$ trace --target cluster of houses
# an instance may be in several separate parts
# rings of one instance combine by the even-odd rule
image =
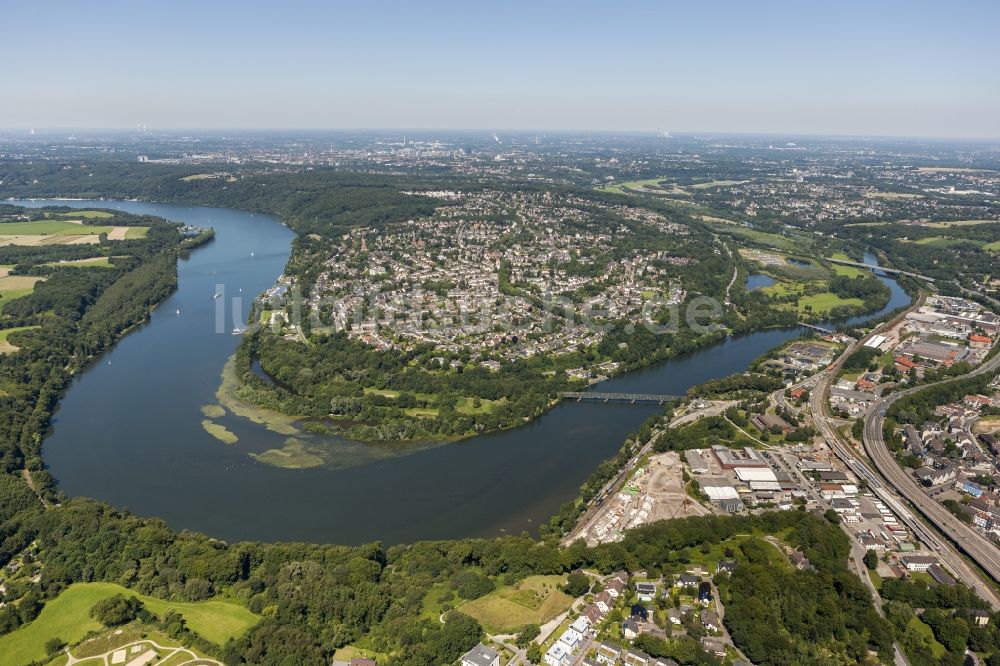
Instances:
[[[439,351],[459,353],[469,350],[486,358],[514,360],[545,353],[562,353],[599,342],[605,333],[588,325],[584,313],[598,313],[604,318],[640,321],[650,295],[657,295],[663,305],[681,303],[685,295],[680,283],[670,283],[671,267],[692,260],[656,250],[635,249],[622,256],[610,257],[620,238],[634,233],[625,220],[649,225],[678,236],[690,231],[654,212],[637,208],[605,207],[600,212],[624,218],[617,227],[590,212],[598,203],[550,193],[487,191],[465,193],[430,217],[411,221],[386,230],[355,230],[341,237],[310,294],[310,308],[330,312],[331,326],[378,348],[433,343]],[[560,298],[559,307],[543,313],[536,305],[539,297]]]
[[[702,647],[711,654],[722,657],[728,653],[728,642],[718,635],[723,629],[718,615],[710,608],[713,601],[712,586],[703,574],[696,573],[685,573],[677,577],[672,584],[674,588],[695,598],[695,604],[682,604],[677,608],[666,609],[666,621],[678,629],[692,618],[699,622],[707,634],[701,641]],[[629,616],[621,623],[622,637],[628,642],[643,634],[650,634],[663,638],[667,636],[666,632],[651,619],[647,604],[667,591],[658,589],[658,582],[635,582],[636,601],[629,609]],[[673,659],[652,657],[639,650],[607,641],[603,641],[592,645],[588,652],[592,655],[579,662],[584,666],[677,666]],[[594,626],[604,614],[598,615],[601,607],[622,598],[625,591],[624,572],[612,576],[609,582],[616,592],[594,602],[580,619],[593,617]],[[719,563],[717,571],[731,572],[736,566],[735,562],[726,560]],[[545,663],[551,666],[565,666],[566,662],[555,662],[548,659],[550,651],[546,655]]]
[[[914,476],[941,499],[958,496],[962,510],[967,512],[972,522],[988,535],[1000,540],[1000,495],[990,489],[995,487],[1000,457],[1000,446],[995,435],[988,433],[975,434],[971,426],[986,407],[1000,408],[1000,395],[966,395],[960,402],[939,405],[934,410],[939,420],[926,422],[918,426],[910,424],[904,426],[902,434],[907,453],[920,461],[920,466],[914,470]]]
[[[603,582],[604,588],[584,610],[582,614],[570,625],[544,655],[543,660],[549,666],[567,666],[574,662],[574,655],[583,647],[585,638],[592,634],[593,627],[600,623],[626,592],[629,579],[627,572],[619,570]]]

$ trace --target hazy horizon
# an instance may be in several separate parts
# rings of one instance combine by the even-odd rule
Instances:
[[[1000,138],[1000,84],[995,74],[1000,46],[993,33],[1000,22],[1000,4],[968,1],[949,11],[927,2],[848,3],[830,7],[781,1],[761,6],[712,2],[689,6],[638,0],[613,7],[594,2],[473,6],[456,2],[339,4],[301,2],[279,7],[264,3],[223,2],[204,5],[187,0],[163,6],[113,2],[96,7],[56,1],[42,17],[34,4],[14,2],[4,7],[8,34],[0,47],[0,55],[8,64],[0,128],[127,130],[142,126],[159,131],[367,130],[464,131],[669,132],[679,134],[792,135],[956,139]]]

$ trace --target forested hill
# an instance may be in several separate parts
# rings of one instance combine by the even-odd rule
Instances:
[[[59,163],[14,166],[0,163],[0,197],[136,198],[149,201],[193,203],[275,214],[300,234],[336,235],[354,226],[377,225],[432,213],[435,201],[431,198],[408,196],[400,192],[410,189],[426,190],[432,186],[428,180],[337,172],[330,169],[289,173],[264,173],[197,177],[214,167],[200,168],[115,162],[66,169]]]

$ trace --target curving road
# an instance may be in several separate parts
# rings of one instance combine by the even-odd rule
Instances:
[[[927,496],[912,478],[896,462],[882,442],[882,425],[886,411],[893,402],[928,385],[900,391],[876,402],[866,417],[863,437],[865,448],[878,470],[889,483],[888,486],[859,459],[843,440],[831,421],[826,397],[833,380],[848,356],[860,347],[864,341],[918,307],[922,299],[917,299],[912,306],[892,320],[877,327],[866,337],[852,343],[830,367],[815,376],[818,382],[810,394],[810,406],[816,427],[835,453],[854,473],[868,482],[870,490],[889,507],[920,540],[938,553],[941,559],[956,576],[972,588],[996,610],[1000,610],[1000,599],[991,586],[984,582],[948,541],[942,539],[929,527],[911,512],[893,489],[909,501],[998,581],[1000,570],[1000,552],[983,537],[956,518],[941,505]],[[999,356],[975,370],[972,375],[996,369],[1000,361]],[[980,562],[980,558],[989,564],[989,568]]]
[[[890,395],[877,401],[865,418],[863,439],[866,451],[880,472],[910,503],[995,580],[1000,582],[1000,550],[984,536],[970,526],[961,521],[937,501],[929,497],[915,479],[898,464],[884,441],[883,428],[887,411],[896,401],[930,386],[946,383],[954,378],[904,390]],[[1000,354],[968,373],[965,377],[1000,371]],[[976,576],[974,580],[976,590],[996,607],[1000,607],[994,592]],[[956,553],[954,557],[946,557],[946,553],[942,551],[941,556],[954,571],[956,561],[964,565]]]

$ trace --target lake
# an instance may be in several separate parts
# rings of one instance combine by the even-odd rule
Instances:
[[[253,297],[273,285],[286,263],[293,234],[274,217],[232,210],[127,201],[58,201],[14,202],[28,206],[56,205],[112,208],[215,229],[217,238],[178,262],[179,287],[150,317],[73,381],[55,416],[52,435],[44,442],[44,458],[65,494],[98,498],[141,515],[161,517],[174,528],[197,530],[225,540],[302,541],[354,544],[377,540],[392,543],[533,531],[571,497],[596,466],[618,450],[626,436],[660,408],[652,406],[565,402],[523,427],[432,447],[389,447],[325,438],[343,460],[342,467],[285,470],[257,462],[247,453],[282,447],[285,437],[248,421],[230,418],[221,421],[241,438],[237,445],[226,445],[203,430],[201,407],[214,402],[222,368],[240,341],[230,330],[245,321]],[[602,390],[680,395],[695,384],[743,370],[756,357],[802,331],[786,328],[733,337],[705,349],[600,383]],[[883,277],[892,289],[892,300],[879,314],[852,318],[853,323],[880,316],[910,301],[894,281]],[[225,294],[226,318],[220,327],[214,294],[221,288]]]
[[[775,279],[767,275],[751,273],[746,277],[745,288],[748,291],[752,291],[756,289],[765,288],[775,284]]]

